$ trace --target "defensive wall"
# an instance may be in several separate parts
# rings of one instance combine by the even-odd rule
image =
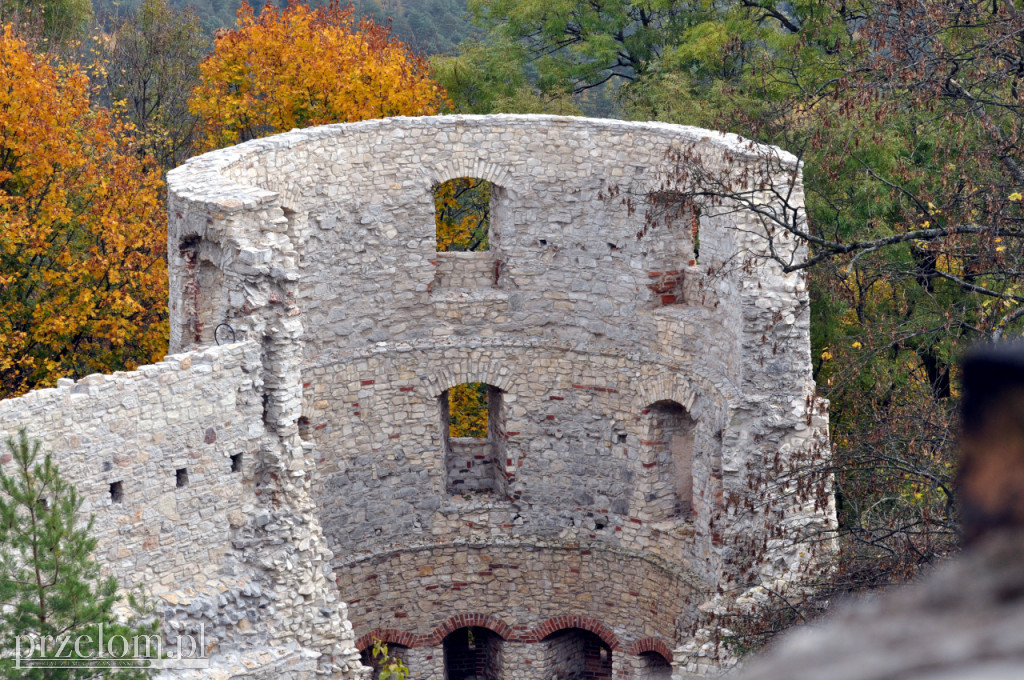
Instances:
[[[701,638],[699,610],[723,584],[776,585],[809,567],[812,552],[797,539],[833,527],[832,501],[801,491],[783,472],[824,460],[827,420],[810,376],[807,283],[769,260],[763,224],[755,210],[678,200],[677,155],[681,150],[726,173],[763,160],[764,150],[734,136],[672,125],[533,116],[449,116],[372,121],[295,131],[199,156],[168,175],[171,357],[127,375],[95,376],[0,403],[0,432],[27,425],[73,472],[97,517],[102,557],[125,583],[142,583],[164,602],[164,615],[182,630],[203,620],[219,631],[215,645],[226,669],[262,646],[255,668],[358,675],[357,653],[383,638],[408,661],[414,678],[651,678],[713,671],[724,653]],[[462,176],[493,182],[487,252],[437,252],[432,187]],[[488,384],[488,436],[469,440],[449,436],[447,389],[466,383]],[[796,159],[774,151],[783,173],[798,173]],[[123,500],[112,501],[113,483],[122,482]],[[799,256],[796,243],[775,242]]]

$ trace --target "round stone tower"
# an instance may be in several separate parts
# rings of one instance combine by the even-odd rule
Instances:
[[[734,136],[672,125],[554,117],[505,115],[397,118],[295,131],[199,156],[169,175],[172,352],[233,338],[254,340],[262,346],[264,421],[271,432],[296,446],[262,450],[255,492],[299,504],[327,538],[331,571],[362,651],[383,639],[421,679],[652,678],[715,666],[715,652],[693,645],[699,607],[727,582],[750,588],[797,574],[808,562],[798,538],[833,527],[832,503],[801,496],[781,472],[822,461],[827,422],[810,376],[808,296],[803,275],[785,273],[770,257],[761,212],[739,203],[693,201],[679,183],[680,157],[726,172],[763,162],[766,150]],[[438,252],[432,188],[459,177],[490,182],[488,249],[480,252]],[[469,439],[451,435],[448,390],[463,384],[482,384],[487,396],[487,435]],[[790,180],[800,175],[797,160],[773,148],[770,155]],[[790,183],[789,209],[801,201],[799,181]],[[768,191],[755,195],[771,208]]]

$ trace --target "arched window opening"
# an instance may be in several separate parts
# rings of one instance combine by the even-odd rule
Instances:
[[[655,518],[686,517],[691,513],[693,505],[693,467],[695,423],[681,405],[673,401],[659,401],[648,408],[649,426],[647,445],[650,450],[645,468],[649,469],[648,480],[649,486],[646,501],[648,514]]]
[[[699,259],[701,210],[691,197],[672,191],[659,191],[649,194],[650,202],[643,229],[638,235],[642,238],[650,235],[646,252],[647,285],[655,307],[682,304],[686,302],[686,285],[687,267],[697,267]]]
[[[465,627],[452,632],[443,640],[443,650],[445,673],[444,680],[498,680],[501,676],[502,654],[502,638],[492,631],[481,627]]]
[[[582,629],[570,628],[558,631],[546,637],[541,643],[541,651],[536,656],[535,670],[541,671],[537,676],[554,680],[612,680],[612,650],[598,635]]]
[[[221,302],[224,272],[213,262],[219,260],[219,251],[215,245],[204,241],[197,235],[191,235],[181,239],[179,246],[180,263],[183,268],[183,275],[180,279],[182,288],[180,292],[181,318],[186,321],[181,342],[199,345],[215,343],[214,335],[217,326],[225,313]]]
[[[447,491],[451,494],[464,495],[479,493],[496,493],[504,498],[507,488],[504,464],[504,425],[501,390],[485,383],[467,383],[455,386],[443,393],[440,398],[441,428]]]
[[[436,229],[437,252],[482,252],[490,249],[490,234],[492,183],[483,179],[463,177],[453,179],[433,187]]]
[[[360,652],[361,664],[372,669],[371,676],[371,680],[379,680],[380,674],[384,659],[373,657],[373,644]],[[386,643],[387,656],[392,659],[397,660],[408,666],[408,655],[409,648],[395,643]]]
[[[657,652],[654,651],[642,652],[638,657],[638,665],[637,680],[671,680],[672,670],[671,665],[667,659]]]

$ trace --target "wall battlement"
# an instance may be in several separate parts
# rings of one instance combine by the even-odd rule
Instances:
[[[533,116],[448,116],[374,121],[294,131],[197,157],[168,175],[172,355],[164,364],[109,378],[97,376],[0,404],[0,431],[26,425],[77,472],[85,493],[101,501],[111,482],[102,462],[126,457],[139,479],[141,519],[161,514],[168,536],[129,521],[131,541],[114,537],[119,515],[97,505],[103,555],[122,579],[162,594],[169,581],[242,593],[226,604],[166,590],[167,616],[183,627],[207,618],[222,629],[219,648],[233,660],[260,641],[296,666],[358,676],[357,654],[377,636],[398,645],[417,679],[534,678],[538,672],[641,679],[665,676],[670,661],[679,672],[707,672],[724,660],[693,643],[699,606],[741,571],[761,584],[789,578],[807,565],[795,537],[833,527],[834,510],[793,495],[776,472],[825,457],[827,420],[810,376],[808,299],[805,281],[768,261],[754,214],[731,207],[690,205],[672,214],[654,199],[673,176],[673,153],[686,149],[714,168],[756,162],[759,150],[738,137],[672,125]],[[460,176],[492,181],[488,251],[438,253],[432,187]],[[449,437],[446,391],[465,382],[489,385],[488,435],[474,442]],[[75,399],[85,390],[96,406],[53,421],[33,404]],[[744,500],[770,504],[774,513],[745,513]],[[174,487],[174,471],[189,467],[187,488]],[[743,545],[768,546],[753,563]],[[152,389],[165,397],[119,397]],[[751,492],[751,479],[775,481]]]

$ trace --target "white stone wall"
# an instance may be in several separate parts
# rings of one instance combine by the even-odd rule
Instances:
[[[167,594],[169,602],[183,583],[216,589],[221,583],[238,590],[247,585],[245,573],[224,583],[222,568],[231,558],[232,526],[241,526],[256,510],[251,490],[261,435],[258,349],[250,342],[188,354],[169,356],[164,362],[129,373],[90,376],[78,381],[61,380],[56,388],[35,391],[23,397],[0,401],[0,441],[15,436],[22,427],[52,455],[64,477],[75,484],[83,500],[83,514],[95,516],[94,532],[101,544],[97,555],[125,588],[143,584],[156,596]],[[111,501],[110,484],[121,482],[124,496],[120,504]],[[187,469],[188,485],[178,489],[176,470]],[[12,474],[6,445],[0,454],[6,473]],[[231,456],[241,455],[241,471],[233,473]]]

